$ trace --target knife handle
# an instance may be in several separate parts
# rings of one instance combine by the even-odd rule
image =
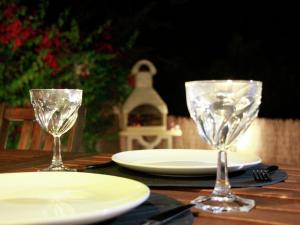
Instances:
[[[182,205],[169,210],[163,212],[153,216],[147,219],[142,225],[162,225],[168,222],[178,216],[190,209],[192,207],[196,205],[194,204],[190,204],[186,205]]]

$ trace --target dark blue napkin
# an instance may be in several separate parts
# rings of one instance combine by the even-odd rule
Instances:
[[[183,204],[174,199],[167,196],[155,193],[151,193],[151,194],[148,200],[139,206],[132,210],[118,217],[114,218],[110,220],[99,223],[95,223],[92,225],[137,225],[141,224],[148,218],[159,213],[175,207]],[[193,222],[193,215],[191,211],[187,211],[165,224],[167,225],[191,225]]]
[[[113,162],[112,162],[100,168],[94,169],[89,169],[85,171],[87,172],[98,173],[123,177],[136,180],[141,182],[145,184],[150,187],[186,187],[209,188],[213,188],[215,184],[215,175],[202,175],[195,177],[174,177],[153,175],[132,170],[122,167]],[[252,175],[252,169],[268,166],[263,164],[259,164],[254,167],[248,168],[249,169],[230,173],[229,175],[230,181],[232,187],[250,187],[270,185],[280,182],[284,181],[288,176],[286,172],[280,169],[273,172],[271,175],[272,180],[270,181],[259,182],[255,181]]]

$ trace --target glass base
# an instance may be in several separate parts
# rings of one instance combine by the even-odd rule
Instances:
[[[63,165],[58,165],[60,166],[54,165],[50,165],[50,166],[44,169],[39,170],[39,171],[46,172],[75,172],[78,170],[71,168],[66,167]]]
[[[253,200],[239,197],[233,194],[230,194],[226,196],[216,196],[212,195],[208,196],[200,196],[190,202],[196,205],[195,206],[195,207],[204,211],[215,213],[236,212],[249,212],[255,205],[255,201]]]

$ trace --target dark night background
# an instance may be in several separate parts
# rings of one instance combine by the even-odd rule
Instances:
[[[213,2],[208,5],[199,1],[183,0],[150,1],[126,0],[121,1],[113,0],[98,1],[92,0],[63,0],[57,1],[51,0],[50,5],[50,14],[54,17],[65,8],[70,7],[72,14],[76,16],[81,26],[87,31],[97,24],[99,25],[109,18],[119,23],[120,36],[126,29],[130,30],[134,27],[140,31],[135,47],[139,53],[135,58],[131,58],[133,66],[135,60],[143,58],[149,59],[156,65],[158,72],[154,79],[154,87],[169,106],[169,114],[188,116],[185,100],[184,82],[190,80],[213,79],[251,79],[263,81],[263,94],[260,117],[281,118],[300,118],[300,102],[299,98],[300,94],[299,77],[300,72],[299,49],[299,43],[300,39],[298,34],[300,17],[296,6],[271,3],[267,5],[258,4],[248,1],[233,5],[223,3]]]

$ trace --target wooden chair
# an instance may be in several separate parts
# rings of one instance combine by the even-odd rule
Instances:
[[[0,103],[0,150],[4,150],[7,149],[7,145],[13,124],[15,124],[15,131],[17,131],[18,138],[16,147],[17,150],[43,150],[48,151],[52,150],[53,142],[53,137],[42,129],[35,119],[34,111],[32,107],[11,107],[4,103]],[[81,144],[81,138],[83,130],[86,110],[82,106],[79,110],[79,112],[77,120],[73,127],[65,134],[61,137],[67,136],[67,143],[61,147],[63,151],[79,151]]]

